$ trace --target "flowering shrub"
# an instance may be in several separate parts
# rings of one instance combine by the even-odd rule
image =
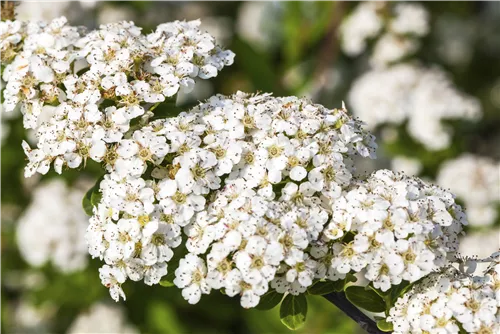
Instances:
[[[351,117],[345,107],[331,110],[303,98],[237,92],[230,96],[216,95],[185,112],[174,105],[178,91],[190,91],[199,79],[208,79],[233,62],[234,54],[218,46],[212,36],[199,30],[199,21],[165,23],[146,36],[131,21],[104,25],[92,32],[67,25],[65,17],[47,23],[1,22],[2,72],[6,85],[3,105],[6,111],[21,110],[25,127],[36,132],[36,149],[22,142],[28,161],[24,175],[45,174],[52,168],[59,174],[69,168],[84,168],[89,159],[101,164],[105,173],[83,198],[83,205],[90,218],[85,237],[90,255],[105,262],[99,270],[99,277],[115,301],[126,298],[122,285],[128,280],[178,287],[187,301],[194,305],[204,295],[216,289],[231,297],[239,295],[242,307],[268,309],[281,303],[281,320],[293,330],[304,322],[307,311],[306,295],[344,294],[351,303],[368,311],[391,315],[378,323],[380,329],[388,330],[392,321],[402,333],[416,329],[396,317],[401,307],[434,272],[444,272],[457,260],[458,236],[468,221],[451,193],[417,179],[383,169],[360,179],[353,176],[358,158],[376,158],[374,136],[364,130],[362,122]],[[488,305],[488,315],[478,317],[487,326],[497,326],[497,294]],[[482,324],[469,326],[458,306],[455,317],[466,331],[478,331]],[[398,31],[406,31],[397,19],[391,26]],[[353,284],[358,278],[365,281],[365,287]]]

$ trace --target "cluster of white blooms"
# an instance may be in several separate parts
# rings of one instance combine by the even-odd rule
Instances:
[[[155,285],[168,275],[191,305],[213,290],[221,290],[230,297],[238,295],[243,308],[255,307],[270,289],[282,294],[300,295],[317,281],[335,281],[357,272],[383,292],[404,281],[414,282],[449,264],[459,247],[458,238],[468,221],[450,193],[417,179],[381,169],[363,180],[354,179],[354,157],[375,158],[375,137],[362,128],[363,123],[351,117],[345,108],[331,110],[303,98],[239,93],[230,96],[216,95],[186,112],[155,115],[155,109],[164,102],[172,102],[179,92],[192,90],[195,80],[215,77],[222,68],[233,63],[234,54],[217,47],[213,37],[199,30],[199,21],[165,23],[146,36],[131,22],[102,25],[99,30],[89,32],[67,25],[65,17],[46,23],[0,22],[3,78],[6,82],[3,106],[8,112],[20,107],[25,127],[36,131],[36,149],[22,142],[29,161],[24,176],[47,173],[51,166],[60,174],[63,167],[78,168],[89,158],[104,165],[106,173],[89,194],[93,214],[87,225],[78,208],[83,194],[68,190],[62,181],[52,182],[36,191],[34,202],[19,224],[18,237],[21,251],[32,265],[41,265],[49,260],[66,272],[85,266],[85,251],[104,262],[98,274],[114,300],[125,299],[122,283],[129,280]],[[396,71],[397,83],[385,86],[380,79],[386,72],[373,72],[360,80],[350,95],[358,112],[372,117],[371,126],[390,121],[386,114],[398,115],[397,124],[409,118],[409,132],[427,146],[437,149],[447,146],[450,137],[440,123],[443,118],[472,117],[479,113],[477,103],[456,93],[440,70],[427,71],[411,65],[398,65],[387,72]],[[363,49],[367,39],[387,30],[382,40],[425,35],[428,28],[426,12],[419,5],[405,4],[391,5],[390,19],[385,20],[378,4],[362,4],[363,11],[348,19],[354,22],[357,15],[366,18],[357,47]],[[102,317],[115,319],[108,331],[133,332],[115,310],[98,304],[89,316],[84,316],[73,325],[73,331],[86,331]],[[477,320],[460,320],[466,329],[491,325],[490,315],[482,312]],[[455,318],[464,314],[457,300]],[[397,60],[386,55],[381,62]]]
[[[37,130],[37,149],[31,149],[26,142],[23,147],[30,161],[26,169],[26,177],[36,173],[47,173],[52,162],[56,171],[60,173],[63,167],[76,168],[89,159],[113,165],[116,157],[117,145],[127,134],[131,127],[147,120],[152,114],[150,110],[157,104],[174,97],[180,89],[187,92],[194,87],[195,78],[207,79],[216,76],[219,70],[233,62],[234,54],[217,46],[212,36],[199,30],[200,21],[164,23],[158,26],[156,30],[146,35],[141,34],[141,29],[130,22],[102,25],[99,30],[83,34],[77,28],[68,26],[64,16],[47,23],[0,22],[2,36],[2,64],[6,66],[2,78],[6,83],[3,108],[8,112],[20,105],[25,127]]]
[[[475,120],[481,116],[481,108],[478,100],[474,98],[463,94],[456,89],[447,75],[439,69],[428,69],[410,64],[399,64],[386,69],[375,69],[364,74],[355,81],[349,93],[349,101],[353,109],[353,113],[367,123],[370,129],[382,124],[400,124],[407,120],[407,131],[417,141],[421,143],[429,150],[439,150],[448,147],[451,142],[451,130],[443,124],[441,120],[456,119]]]
[[[417,38],[424,36],[429,32],[429,16],[424,7],[418,4],[402,3],[394,4],[378,2],[363,2],[357,6],[355,10],[341,23],[340,32],[342,41],[341,46],[343,51],[350,56],[356,56],[364,52],[369,41],[377,38],[371,54],[370,62],[372,66],[379,67],[383,67],[399,60],[417,51],[420,45]]]
[[[81,200],[85,192],[76,188],[70,188],[61,180],[53,179],[39,186],[34,190],[32,202],[19,219],[17,227],[17,243],[22,256],[31,266],[41,266],[50,261],[55,267],[63,272],[72,272],[85,268],[87,264],[87,247],[84,238],[89,219],[81,209]]]
[[[437,182],[442,186],[449,189],[461,199],[463,200],[467,209],[467,214],[471,224],[480,226],[493,224],[497,218],[498,214],[497,207],[500,201],[500,164],[489,158],[477,156],[466,153],[454,159],[447,161],[443,164],[439,171],[437,178]]]
[[[130,139],[121,141],[117,150],[118,158],[114,171],[106,175],[100,185],[102,199],[95,209],[87,235],[90,253],[106,262],[100,272],[103,284],[109,287],[113,298],[125,297],[120,285],[127,279],[142,280],[147,284],[156,284],[167,272],[167,264],[173,256],[173,249],[182,244],[189,253],[180,261],[174,284],[183,289],[183,296],[191,303],[196,303],[202,294],[223,287],[228,295],[243,294],[242,305],[249,308],[257,305],[260,296],[267,291],[270,282],[278,291],[303,292],[313,279],[327,270],[317,273],[317,261],[305,252],[311,242],[316,241],[328,219],[333,202],[351,182],[353,167],[352,156],[374,157],[374,137],[361,129],[361,123],[352,119],[343,108],[331,110],[295,97],[275,98],[268,95],[250,95],[239,92],[229,98],[218,94],[188,112],[183,112],[176,117],[155,121],[135,132]]]
[[[463,333],[461,332],[488,334],[500,333],[500,263],[497,252],[496,257],[488,259],[493,261],[483,276],[474,276],[463,273],[451,268],[444,272],[431,274],[418,284],[409,292],[398,299],[387,320],[393,323],[395,334],[411,333]]]
[[[364,271],[364,275],[376,288],[386,291],[393,285],[399,285],[403,280],[414,282],[446,264],[458,248],[458,237],[467,221],[461,207],[456,204],[452,195],[438,187],[426,184],[418,178],[412,178],[386,170],[379,170],[371,175],[367,180],[352,188],[335,201],[331,220],[324,230],[324,240],[344,240],[333,246],[334,254],[332,265],[338,272],[343,273]],[[350,234],[351,238],[345,239]]]
[[[132,324],[127,323],[127,319],[123,309],[115,305],[110,305],[102,303],[94,303],[88,311],[81,314],[76,318],[68,329],[67,333],[113,333],[134,334],[139,332]]]

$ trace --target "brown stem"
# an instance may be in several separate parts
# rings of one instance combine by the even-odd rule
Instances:
[[[2,1],[1,4],[1,10],[0,14],[1,16],[1,20],[4,21],[11,20],[11,21],[15,20],[15,9],[16,3],[13,1]]]
[[[362,312],[356,307],[352,304],[349,301],[346,297],[344,292],[333,292],[323,296],[325,298],[336,306],[359,325],[365,331],[370,334],[382,334],[386,333],[377,328],[376,322]]]

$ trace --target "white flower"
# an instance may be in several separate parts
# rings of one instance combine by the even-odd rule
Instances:
[[[207,194],[212,189],[216,189],[220,187],[220,178],[211,170],[217,163],[216,155],[211,152],[200,149],[194,149],[175,159],[179,159],[173,163],[178,162],[181,167],[175,177],[178,182],[179,188],[181,191],[186,193],[191,191],[198,195]]]
[[[149,235],[144,236],[141,242],[142,246],[140,258],[144,261],[146,266],[151,266],[157,263],[167,262],[173,257],[173,252],[169,246],[168,241],[169,236],[170,238],[170,229],[168,224],[160,223],[156,231],[148,236]]]
[[[174,284],[178,287],[182,289],[182,296],[191,304],[196,304],[200,299],[202,293],[206,294],[210,293],[210,287],[206,281],[207,268],[204,261],[199,257],[193,254],[187,254],[185,258],[181,259],[178,267],[175,272],[176,277],[174,280]]]
[[[188,251],[194,254],[202,254],[206,252],[211,243],[215,237],[215,228],[214,224],[216,220],[210,217],[206,211],[204,211],[197,214],[193,222],[188,225],[184,227],[184,231],[188,238],[186,243],[186,247]]]
[[[241,296],[240,302],[242,307],[247,308],[251,308],[257,306],[260,300],[260,296],[264,295],[268,290],[268,285],[266,281],[262,281],[256,284],[251,284],[246,282],[243,278],[243,274],[237,269],[233,269],[232,271],[228,273],[225,282],[225,290],[228,296],[234,296],[239,293]]]
[[[177,180],[172,180],[166,179],[161,181],[158,185],[159,191],[157,196],[160,200],[160,206],[162,207],[165,214],[173,214],[175,222],[182,226],[187,224],[197,211],[201,211],[204,207],[206,199],[200,195],[196,195],[190,192],[190,190],[184,187],[185,193],[182,187],[184,180],[175,178]]]
[[[120,297],[126,299],[125,295],[120,285],[125,282],[126,278],[125,274],[119,268],[105,265],[99,269],[99,274],[102,284],[108,288],[111,296],[114,300],[118,302]]]
[[[116,263],[118,260],[130,258],[133,254],[136,242],[139,242],[141,238],[141,233],[140,226],[137,220],[133,219],[122,219],[119,220],[117,224],[108,224],[105,229],[104,236],[109,245],[105,254],[106,263]]]
[[[237,252],[234,258],[236,266],[242,274],[245,282],[255,285],[263,281],[267,281],[268,282],[272,280],[279,264],[283,257],[283,252],[281,247],[277,241],[269,243],[262,237],[258,236],[253,236],[249,238],[248,237],[246,246],[244,250]]]

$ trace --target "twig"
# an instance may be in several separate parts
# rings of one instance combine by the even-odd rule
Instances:
[[[352,304],[348,300],[343,292],[333,292],[323,296],[329,301],[336,306],[348,316],[352,319],[365,331],[370,334],[383,334],[387,333],[378,329],[376,322],[362,312],[356,307]]]

